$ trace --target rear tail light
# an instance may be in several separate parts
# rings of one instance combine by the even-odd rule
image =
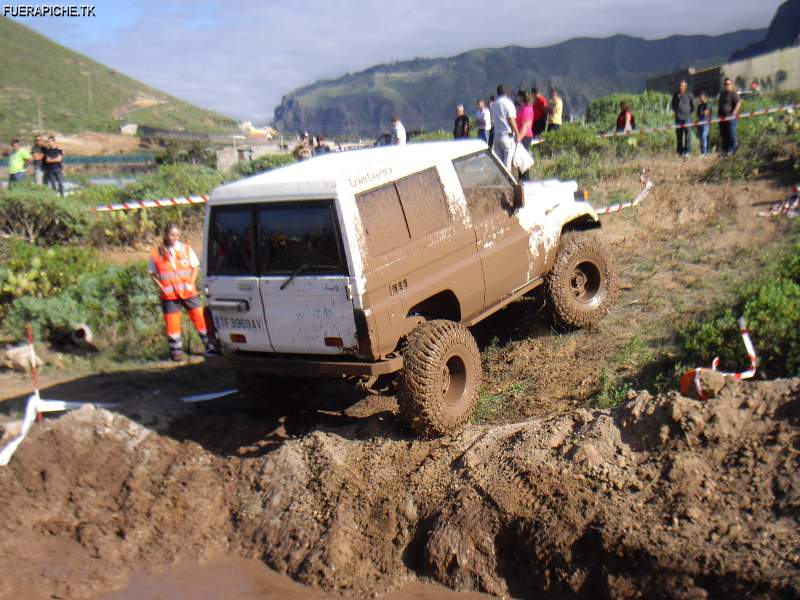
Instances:
[[[343,342],[342,338],[338,337],[326,337],[324,340],[326,346],[333,347],[339,347],[339,348],[343,347]]]
[[[244,334],[237,333],[234,333],[230,335],[230,337],[231,341],[235,343],[239,343],[243,344],[247,342],[246,337]]]

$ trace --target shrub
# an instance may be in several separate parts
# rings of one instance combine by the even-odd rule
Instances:
[[[8,189],[0,192],[0,232],[13,236],[21,237],[32,243],[53,244],[81,236],[87,231],[90,216],[81,204],[70,197],[61,197],[53,191],[41,186],[23,183],[15,185]]]
[[[75,283],[57,295],[46,298],[28,296],[15,300],[1,327],[7,334],[17,337],[21,336],[26,323],[31,322],[38,337],[56,344],[60,344],[78,323],[87,323],[94,331],[99,347],[132,358],[143,357],[154,347],[156,338],[163,353],[164,347],[161,332],[162,326],[158,295],[150,279],[145,262],[122,267],[112,266],[80,276]]]
[[[101,267],[95,250],[79,247],[68,247],[56,246],[44,248],[19,240],[11,240],[3,249],[3,265],[0,269],[0,317],[6,312],[11,302],[18,298],[25,296],[43,298],[57,294],[75,283],[83,274],[95,272]]]
[[[652,91],[646,91],[640,94],[614,94],[595,99],[588,106],[586,112],[586,122],[595,128],[599,128],[604,131],[615,129],[617,117],[620,111],[619,106],[622,101],[627,101],[634,116],[638,128],[664,125],[672,122],[672,113],[670,107],[671,95]]]
[[[693,323],[680,332],[681,343],[687,362],[699,361],[708,367],[715,356],[720,356],[722,369],[728,371],[746,369],[748,364],[738,328],[737,316],[744,316],[753,339],[761,366],[769,376],[800,375],[800,257],[800,243],[795,243],[793,248],[768,266],[763,277],[739,290],[731,307],[716,309],[709,317]]]
[[[233,174],[234,178],[240,178],[247,177],[291,164],[297,161],[292,154],[269,154],[257,158],[253,160],[240,162],[236,164],[233,170]]]
[[[606,139],[598,137],[595,130],[584,125],[574,124],[565,124],[560,130],[552,132],[545,132],[542,136],[545,143],[536,147],[541,156],[547,158],[557,157],[566,153],[575,153],[581,156],[597,153],[608,152],[611,146]]]
[[[204,212],[196,206],[152,209],[99,214],[92,228],[92,236],[95,241],[111,244],[131,246],[153,237],[169,223],[174,223],[183,228],[198,228],[202,222]],[[187,164],[162,165],[157,171],[143,176],[134,183],[115,193],[108,191],[87,192],[87,198],[91,198],[93,194],[104,194],[118,202],[129,200],[140,200],[187,196],[210,193],[215,187],[223,182],[223,177],[219,172],[204,166]]]

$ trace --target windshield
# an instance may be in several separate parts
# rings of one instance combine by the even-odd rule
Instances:
[[[261,205],[257,211],[259,271],[261,275],[279,275],[291,274],[303,267],[302,274],[347,274],[347,269],[332,202],[316,202],[304,203],[294,202],[289,204]]]

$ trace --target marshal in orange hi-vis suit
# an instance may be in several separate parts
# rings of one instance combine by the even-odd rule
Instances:
[[[181,305],[185,308],[207,351],[214,351],[209,341],[202,305],[195,284],[199,268],[199,261],[194,251],[186,244],[181,242],[179,229],[173,225],[165,230],[162,243],[152,249],[149,269],[151,277],[158,287],[164,316],[170,353],[173,360],[180,360],[183,356],[181,330]]]

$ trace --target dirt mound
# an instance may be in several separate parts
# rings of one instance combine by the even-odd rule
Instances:
[[[800,476],[797,472],[800,379],[766,383],[728,384],[719,398],[705,403],[670,394],[653,398],[644,392],[614,411],[581,411],[502,427],[470,427],[457,438],[425,441],[404,437],[393,415],[383,412],[332,427],[320,412],[316,429],[299,437],[238,414],[188,415],[157,432],[137,412],[124,415],[86,408],[46,424],[23,444],[9,467],[1,471],[0,597],[91,597],[122,584],[133,568],[161,568],[177,560],[195,560],[221,553],[256,557],[304,582],[341,591],[373,592],[394,587],[415,574],[428,576],[451,587],[517,597],[703,597],[707,595],[796,596],[800,588]]]
[[[675,235],[676,231],[692,230],[707,226],[709,222],[730,217],[739,205],[737,195],[741,192],[733,187],[721,189],[717,186],[689,185],[685,182],[670,180],[660,181],[652,193],[639,208],[640,223],[650,231],[656,231]]]

